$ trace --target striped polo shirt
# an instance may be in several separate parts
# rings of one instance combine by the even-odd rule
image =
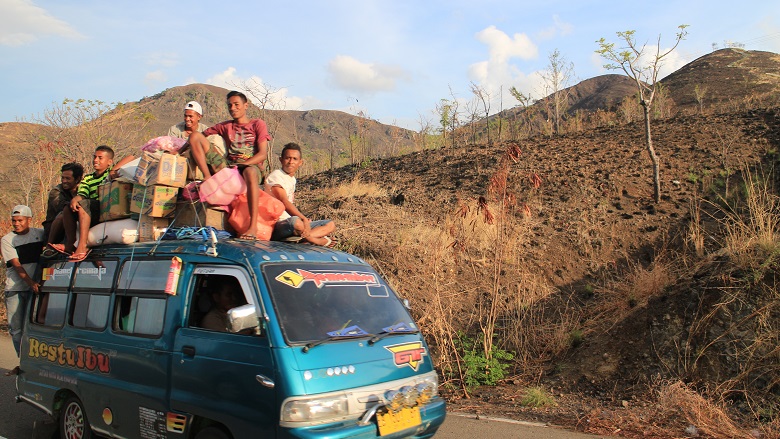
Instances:
[[[98,199],[98,186],[105,182],[108,179],[111,168],[110,166],[103,174],[99,175],[95,173],[84,175],[82,180],[78,188],[77,194],[86,199]]]

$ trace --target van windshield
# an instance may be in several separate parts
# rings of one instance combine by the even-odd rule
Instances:
[[[406,309],[396,295],[377,273],[365,265],[300,263],[264,264],[263,271],[281,327],[289,344],[306,343],[325,339],[329,337],[364,336],[417,331],[416,327]]]

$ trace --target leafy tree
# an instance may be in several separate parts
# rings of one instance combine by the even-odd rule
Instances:
[[[664,59],[674,51],[679,44],[687,35],[686,25],[679,25],[674,45],[665,52],[661,52],[660,34],[658,38],[655,53],[650,55],[646,63],[642,56],[646,54],[647,44],[637,45],[634,29],[616,33],[619,39],[624,43],[626,47],[616,48],[615,43],[607,42],[603,37],[597,41],[599,48],[596,52],[603,58],[611,63],[603,65],[607,70],[621,70],[635,82],[638,91],[639,101],[644,114],[646,147],[651,159],[653,168],[654,194],[654,199],[657,204],[660,200],[660,164],[653,145],[651,131],[651,110],[654,99],[659,88],[658,75]]]

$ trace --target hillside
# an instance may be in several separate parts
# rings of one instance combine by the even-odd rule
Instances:
[[[250,117],[262,117],[269,127],[269,131],[274,139],[273,144],[280,147],[286,143],[294,141],[310,149],[314,155],[327,156],[332,148],[338,154],[349,156],[351,149],[358,146],[367,148],[366,156],[388,156],[411,150],[414,145],[411,131],[380,123],[372,119],[349,114],[340,111],[322,110],[295,111],[291,110],[261,110],[253,104],[250,107]],[[152,116],[152,121],[148,127],[148,136],[155,133],[165,134],[170,126],[181,121],[185,103],[191,100],[199,101],[204,109],[203,123],[209,125],[229,119],[224,102],[225,97],[229,90],[203,84],[192,84],[168,89],[156,95],[142,99],[137,104]]]
[[[504,253],[501,282],[508,290],[502,300],[525,303],[522,308],[508,307],[497,339],[508,349],[518,332],[533,340],[517,356],[508,378],[495,387],[478,387],[466,399],[458,387],[448,387],[451,410],[561,424],[593,433],[643,437],[683,436],[686,416],[662,405],[658,395],[661,380],[679,380],[711,390],[733,379],[755,400],[730,396],[735,412],[749,419],[752,407],[777,405],[777,363],[762,364],[749,379],[739,374],[747,359],[721,353],[744,348],[759,332],[743,322],[752,315],[777,314],[779,294],[774,280],[779,266],[770,257],[765,278],[758,284],[745,284],[743,268],[723,251],[722,212],[714,208],[716,187],[723,184],[723,170],[763,164],[767,172],[776,163],[780,139],[780,108],[675,117],[655,123],[655,136],[662,164],[663,198],[659,205],[652,202],[651,175],[643,144],[641,124],[599,128],[575,135],[421,152],[374,162],[368,167],[345,168],[300,179],[296,196],[306,212],[338,221],[340,245],[377,265],[403,297],[408,298],[445,370],[449,370],[439,325],[467,328],[480,314],[481,292],[493,281],[497,250]],[[517,203],[507,233],[483,242],[472,238],[492,229],[478,215],[478,197],[491,198],[488,188],[502,170],[498,158],[514,146],[520,149],[519,159],[509,167],[506,190]],[[539,386],[554,394],[559,406],[535,410],[519,403],[529,386]],[[691,223],[700,224],[706,231],[703,257],[690,253]],[[725,302],[736,288],[751,297],[750,304]],[[374,190],[351,194],[346,188],[359,186],[358,181]],[[774,337],[780,334],[779,319],[768,324]],[[570,335],[579,332],[583,341],[570,345]],[[726,187],[739,188],[736,172]],[[701,221],[695,221],[696,203],[702,206]],[[462,217],[471,240],[458,229]],[[534,174],[542,179],[538,188],[532,183]],[[498,206],[492,201],[488,204],[497,216]],[[657,418],[651,425],[637,420]],[[454,377],[445,373],[445,383]]]

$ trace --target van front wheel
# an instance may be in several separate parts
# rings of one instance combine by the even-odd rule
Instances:
[[[82,404],[78,398],[71,396],[66,401],[61,412],[59,426],[61,439],[92,439],[93,435]]]
[[[220,427],[213,426],[209,426],[199,431],[195,437],[195,439],[231,439],[231,436]]]

